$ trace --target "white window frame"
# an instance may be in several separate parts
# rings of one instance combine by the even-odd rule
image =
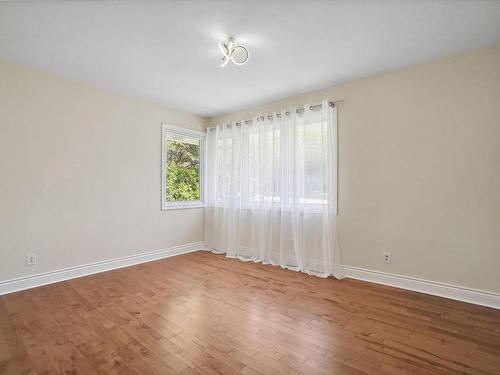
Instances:
[[[162,134],[161,138],[162,146],[161,177],[161,206],[162,210],[197,208],[205,207],[204,181],[205,165],[205,156],[206,134],[203,132],[180,127],[173,126],[163,123],[162,124]],[[166,200],[166,191],[167,185],[166,181],[167,149],[167,139],[169,135],[194,138],[200,141],[200,165],[199,169],[200,193],[200,200],[196,201],[186,201],[170,202]]]

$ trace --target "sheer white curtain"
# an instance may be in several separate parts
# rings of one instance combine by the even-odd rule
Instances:
[[[221,125],[207,131],[206,202],[205,238],[210,249],[232,257],[275,265],[324,277],[332,275],[339,279],[343,277],[340,259],[336,226],[337,200],[337,136],[336,109],[329,106],[327,101],[323,101],[321,108],[312,110],[308,105],[299,115],[294,109],[267,117],[254,118],[251,124],[242,124]]]

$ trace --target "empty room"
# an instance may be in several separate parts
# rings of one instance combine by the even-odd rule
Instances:
[[[237,374],[328,375],[335,374],[500,374],[500,0],[413,0],[329,1],[323,0],[43,1],[0,1],[0,375],[82,374],[87,375]]]

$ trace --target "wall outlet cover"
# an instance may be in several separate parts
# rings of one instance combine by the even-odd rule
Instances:
[[[37,254],[35,253],[30,253],[26,254],[26,266],[30,266],[38,264],[37,263]]]

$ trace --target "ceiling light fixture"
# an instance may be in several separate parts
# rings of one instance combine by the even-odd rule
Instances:
[[[233,37],[230,37],[227,41],[223,41],[219,42],[219,47],[223,55],[222,61],[220,65],[222,67],[226,66],[229,61],[230,60],[237,65],[242,65],[247,62],[249,55],[248,49],[244,46],[237,43]]]

